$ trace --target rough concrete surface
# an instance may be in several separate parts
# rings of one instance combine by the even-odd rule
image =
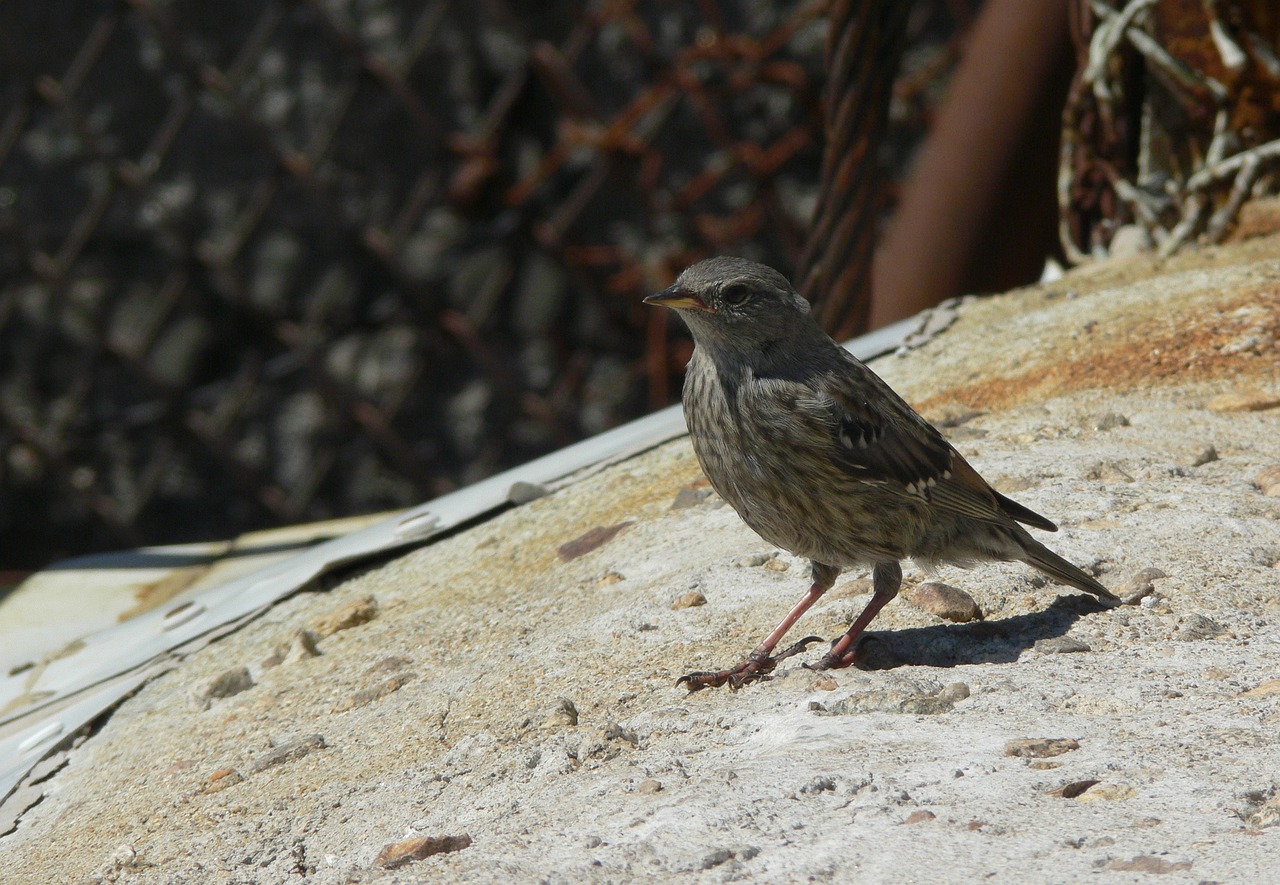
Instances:
[[[514,882],[741,881],[973,882],[1280,882],[1280,486],[1266,470],[1280,463],[1280,242],[1261,239],[1168,261],[1104,265],[1045,286],[962,305],[956,324],[915,352],[878,361],[874,367],[937,422],[993,484],[1062,525],[1048,544],[1140,602],[1109,611],[1014,564],[943,570],[929,577],[950,587],[902,594],[872,626],[868,670],[809,672],[822,647],[786,661],[775,678],[737,691],[684,692],[674,682],[686,670],[730,665],[766,633],[808,585],[806,564],[763,544],[705,486],[686,440],[668,444],[426,547],[303,592],[149,684],[102,722],[49,779],[50,792],[0,844],[4,882]],[[796,630],[835,638],[868,597],[866,575],[847,573]],[[954,624],[947,606],[970,595],[983,619]]]

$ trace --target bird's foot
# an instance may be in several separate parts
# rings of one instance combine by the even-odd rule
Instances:
[[[816,664],[806,664],[811,670],[820,671],[840,669],[864,663],[867,656],[865,642],[858,641],[853,647],[842,653],[838,653],[833,650],[828,652]]]
[[[780,653],[773,655],[758,650],[754,651],[743,661],[731,668],[718,671],[697,671],[684,675],[678,680],[677,685],[683,685],[691,692],[706,688],[713,688],[727,685],[733,691],[772,672],[780,661],[806,650],[810,644],[823,641],[821,637],[809,636],[795,643]]]

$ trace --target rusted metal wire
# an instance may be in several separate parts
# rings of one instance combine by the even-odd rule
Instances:
[[[1064,140],[1059,173],[1060,237],[1069,260],[1080,262],[1108,254],[1116,232],[1127,225],[1138,228],[1147,242],[1166,255],[1200,238],[1215,243],[1227,235],[1247,198],[1276,193],[1280,151],[1280,12],[1269,0],[1205,0],[1201,2],[1158,3],[1153,0],[1079,0],[1074,11],[1080,69],[1064,114]]]
[[[871,264],[880,217],[884,210],[882,186],[885,177],[877,153],[887,129],[890,100],[906,37],[911,3],[898,0],[836,0],[831,7],[827,53],[826,126],[821,187],[813,225],[799,265],[800,292],[814,302],[818,319],[831,334],[845,338],[865,328],[870,305]]]

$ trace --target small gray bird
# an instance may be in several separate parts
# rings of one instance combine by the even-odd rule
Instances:
[[[843,569],[871,565],[874,597],[817,666],[822,669],[848,666],[856,660],[856,642],[869,623],[898,592],[902,575],[899,561],[908,557],[926,568],[943,563],[966,565],[985,560],[1024,561],[1056,580],[1114,604],[1120,601],[1097,581],[1035,540],[1019,523],[1054,532],[1054,523],[994,490],[937,431],[868,368],[830,338],[810,315],[809,305],[777,270],[742,259],[720,256],[685,269],[673,286],[646,298],[644,302],[678,310],[696,342],[683,387],[684,410],[697,459],[713,487],[752,529],[768,542],[811,560],[812,586],[775,629],[739,664],[726,670],[689,673],[679,681],[693,690],[727,684],[735,688],[754,680],[820,638],[810,637],[775,655],[774,649],[793,624],[830,588]]]

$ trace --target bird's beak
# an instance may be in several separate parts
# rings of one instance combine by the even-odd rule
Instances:
[[[709,313],[715,313],[714,309],[708,305],[697,295],[676,285],[674,285],[657,293],[651,294],[644,299],[644,303],[655,305],[677,310],[691,310]]]

